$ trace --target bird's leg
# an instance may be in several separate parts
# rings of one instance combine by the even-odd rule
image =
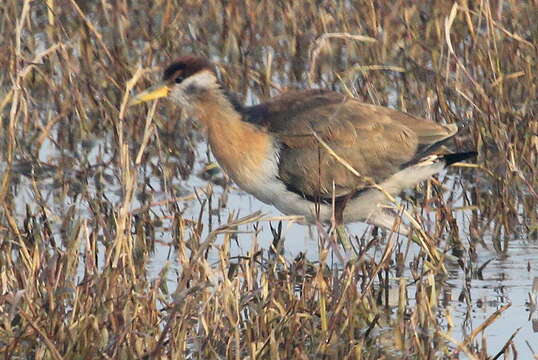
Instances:
[[[331,224],[334,228],[336,235],[337,240],[344,249],[347,255],[355,253],[356,255],[356,251],[351,243],[350,238],[344,223],[344,210],[349,199],[349,197],[345,197],[341,198],[335,199],[334,206],[334,218]]]
[[[373,225],[379,226],[391,231],[394,231],[402,235],[406,236],[410,233],[410,229],[408,225],[402,223],[399,215],[392,210],[387,208],[381,208],[381,207],[377,209],[368,217],[367,222]]]
[[[430,257],[434,263],[438,263],[442,257],[443,251],[430,241],[428,241],[428,237],[424,238],[421,234],[421,232],[411,232],[410,226],[405,224],[401,223],[401,217],[390,208],[380,208],[375,211],[372,214],[367,220],[368,223],[381,226],[391,231],[394,231],[407,237],[421,247]]]

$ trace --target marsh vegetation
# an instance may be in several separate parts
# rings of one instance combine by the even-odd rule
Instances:
[[[532,358],[538,351],[532,327],[538,269],[538,141],[536,61],[537,1],[375,1],[163,0],[151,1],[5,0],[0,3],[0,219],[0,357],[7,359],[218,359],[223,358],[458,359]],[[131,93],[148,87],[160,74],[161,66],[186,53],[208,56],[217,64],[223,85],[237,92],[246,103],[257,103],[288,88],[320,87],[334,89],[366,102],[388,106],[441,122],[466,124],[465,130],[454,140],[453,149],[476,149],[479,154],[476,164],[456,168],[405,194],[401,205],[421,225],[418,244],[369,226],[349,227],[353,250],[345,253],[325,226],[303,227],[245,196],[218,170],[194,123],[181,117],[181,109],[164,101],[131,109],[126,106]]]

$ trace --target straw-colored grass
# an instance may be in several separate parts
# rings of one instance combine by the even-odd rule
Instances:
[[[344,359],[457,358],[462,353],[473,359],[496,358],[512,350],[510,335],[503,348],[487,348],[479,335],[506,310],[502,309],[461,342],[452,333],[453,315],[444,307],[446,282],[444,262],[451,251],[460,257],[460,264],[471,264],[482,243],[503,255],[517,236],[538,237],[538,141],[536,61],[536,1],[368,1],[170,0],[148,1],[5,0],[0,3],[0,127],[0,359],[176,359],[333,358]],[[159,76],[160,66],[185,52],[208,56],[216,61],[224,84],[249,100],[263,100],[289,87],[323,87],[335,89],[365,101],[390,106],[439,121],[468,123],[466,130],[455,140],[455,149],[478,149],[478,164],[456,169],[459,180],[444,175],[417,190],[399,210],[415,221],[422,249],[375,230],[350,237],[357,254],[351,261],[321,225],[311,243],[320,246],[317,261],[287,258],[280,248],[293,239],[281,239],[279,227],[273,228],[274,246],[270,249],[257,246],[258,231],[269,231],[268,219],[257,213],[238,218],[220,213],[231,185],[219,178],[194,192],[188,180],[196,164],[212,160],[197,151],[199,137],[191,122],[180,122],[179,109],[164,103],[133,109],[125,108],[131,91],[144,88]],[[149,265],[156,247],[170,247],[170,261],[155,275]],[[238,237],[253,244],[246,256],[232,254],[232,246]],[[200,216],[185,216],[185,208],[200,207]],[[472,307],[468,289],[463,289],[462,301]]]

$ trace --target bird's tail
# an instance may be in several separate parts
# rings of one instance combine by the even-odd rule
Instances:
[[[468,151],[470,152],[466,152],[458,153],[441,155],[439,158],[445,162],[445,166],[448,166],[457,162],[459,162],[477,156],[477,152],[473,151]]]

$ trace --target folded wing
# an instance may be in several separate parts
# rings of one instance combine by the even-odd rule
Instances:
[[[263,104],[243,109],[245,120],[264,127],[277,138],[280,146],[279,177],[292,190],[308,197],[330,198],[333,193],[333,182],[335,185],[334,192],[337,197],[352,194],[370,185],[372,181],[380,183],[394,174],[410,163],[426,149],[451,137],[457,132],[457,125],[442,125],[395,110],[363,103],[335,92],[324,90],[306,90],[308,91],[287,92]],[[347,161],[362,177],[357,177],[348,170],[323,147],[315,137],[314,133],[326,142],[334,152]]]

